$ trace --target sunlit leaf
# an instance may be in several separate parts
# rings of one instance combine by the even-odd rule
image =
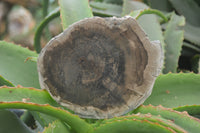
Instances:
[[[200,113],[200,105],[183,105],[185,106],[180,106],[172,109],[175,109],[173,110],[182,111],[180,112],[186,111],[191,115],[195,117],[198,117],[199,119]]]
[[[177,74],[169,73],[171,74],[161,75],[156,79],[152,93],[148,99],[144,102],[144,106],[145,105],[151,104],[155,106],[157,105],[161,105],[165,107],[169,107],[169,108],[187,105],[200,104],[200,79],[200,75],[192,73],[181,73]]]
[[[93,16],[91,8],[89,6],[89,1],[87,0],[59,0],[59,4],[60,8],[61,17],[63,29],[65,29],[70,25],[82,19],[86,18],[91,17]]]
[[[191,24],[196,26],[200,26],[200,18],[199,11],[200,13],[200,8],[197,3],[193,0],[169,0],[173,6],[179,14],[184,16],[185,17],[187,22],[191,23]]]
[[[180,17],[178,16],[174,13],[173,12],[170,20],[168,24],[164,33],[165,45],[166,43],[165,50],[165,57],[163,73],[174,72],[178,71],[177,70],[179,57],[180,56],[183,43],[184,35],[184,31],[180,28],[183,27],[185,25],[185,21],[184,17]]]
[[[8,109],[12,108],[17,109],[27,109],[31,111],[37,111],[41,113],[44,113],[51,116],[56,117],[56,118],[61,120],[69,125],[72,129],[73,130],[77,133],[87,133],[92,131],[93,130],[91,126],[92,125],[87,124],[84,120],[80,119],[78,116],[74,115],[67,111],[60,108],[58,108],[51,106],[47,104],[44,105],[32,103],[20,102],[1,102],[0,105],[0,109]]]
[[[137,20],[139,24],[143,29],[148,36],[151,41],[158,40],[161,42],[163,49],[164,47],[164,39],[162,33],[161,27],[156,16],[157,15],[151,14],[147,14],[142,16]],[[137,10],[139,10],[148,8],[150,8],[143,3],[134,1],[126,0],[124,0],[123,7],[122,15],[126,15],[130,14],[130,12]]]
[[[120,17],[121,16],[122,8],[121,6],[113,4],[105,3],[91,1],[90,4],[91,7],[94,14],[94,15],[103,16],[109,17],[110,16],[116,16]]]
[[[4,86],[4,85],[12,87],[14,87],[14,85],[9,81],[4,78],[0,75],[0,86]]]
[[[36,57],[38,56],[35,52],[31,51],[26,48],[21,48],[23,47],[14,44],[3,41],[0,41],[0,59],[1,63],[0,68],[0,75],[1,75],[6,79],[13,83],[15,85],[21,85],[27,87],[31,87],[40,88],[38,77],[37,68],[36,63],[34,62],[29,61],[25,63],[24,61],[29,57],[31,56]]]
[[[163,118],[160,116],[156,116],[149,114],[143,114],[137,113],[139,114],[134,114],[123,116],[118,117],[110,119],[103,120],[103,121],[99,123],[98,127],[101,128],[101,127],[106,128],[108,129],[106,130],[114,130],[109,127],[109,126],[111,123],[114,129],[113,129],[118,131],[127,129],[126,128],[126,127],[131,128],[127,130],[130,130],[132,128],[132,132],[147,132],[151,130],[153,130],[150,132],[159,132],[157,131],[160,128],[164,130],[162,132],[166,131],[166,129],[168,129],[175,132],[180,133],[186,132],[185,130],[173,123],[173,122]],[[141,129],[140,129],[142,125],[139,124],[143,124],[143,123],[145,120],[148,124],[151,123],[150,125],[153,127],[144,127]],[[119,126],[120,122],[122,123],[126,122],[126,126]],[[130,122],[133,121],[135,122]],[[158,129],[156,129],[157,127]],[[115,126],[117,127],[114,127]],[[152,128],[154,129],[151,129]]]
[[[149,113],[153,115],[158,115],[164,118],[174,122],[177,125],[181,127],[187,131],[187,132],[192,133],[196,133],[200,132],[200,120],[189,115],[185,112],[180,112],[173,110],[169,108],[165,108],[161,106],[155,106],[150,105],[146,106],[141,106],[132,112],[135,113],[139,113],[139,112],[143,114],[147,114]]]

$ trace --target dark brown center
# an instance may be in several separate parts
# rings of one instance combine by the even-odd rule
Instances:
[[[141,42],[135,33],[131,28],[125,32],[119,33],[121,32],[117,26],[111,30],[107,27],[99,25],[95,25],[97,26],[89,29],[84,27],[79,27],[71,32],[69,38],[64,42],[51,49],[47,50],[44,57],[44,64],[46,79],[45,83],[52,88],[57,88],[50,90],[53,95],[57,96],[59,95],[62,99],[75,104],[83,106],[93,106],[99,108],[103,110],[116,105],[119,106],[126,103],[125,99],[122,95],[126,94],[128,99],[129,94],[129,90],[126,86],[126,76],[125,70],[130,68],[130,74],[133,80],[132,79],[133,84],[140,85],[143,83],[143,71],[147,63],[147,54]]]

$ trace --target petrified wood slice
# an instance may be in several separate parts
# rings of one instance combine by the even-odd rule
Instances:
[[[151,94],[152,88],[156,77],[160,72],[162,65],[162,51],[159,43],[151,43],[143,31],[132,17],[118,18],[103,18],[95,17],[82,20],[72,25],[62,33],[51,40],[43,49],[38,59],[38,68],[40,83],[41,87],[47,89],[55,100],[59,102],[62,105],[72,110],[81,117],[101,119],[102,118],[107,118],[122,115],[142,104],[147,97]]]

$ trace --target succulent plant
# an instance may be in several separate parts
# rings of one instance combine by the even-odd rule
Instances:
[[[124,0],[122,5],[114,5],[106,2],[112,2],[106,0],[102,3],[93,1],[90,4],[93,10],[89,8],[89,2],[86,0],[59,0],[59,7],[45,18],[38,27],[35,34],[35,49],[37,53],[26,48],[3,41],[0,41],[0,110],[0,132],[33,133],[33,132],[54,133],[60,132],[67,133],[106,133],[134,132],[143,133],[149,132],[170,133],[196,133],[200,132],[200,98],[199,83],[200,75],[192,73],[175,73],[182,69],[179,63],[181,55],[182,56],[195,54],[185,50],[189,48],[196,53],[199,49],[198,27],[194,28],[191,24],[196,24],[198,17],[194,18],[190,18],[190,24],[187,22],[189,17],[180,7],[195,7],[194,10],[198,11],[195,0],[188,1],[184,0],[178,2],[167,0],[164,3],[170,2],[174,7],[177,7],[177,11],[164,15],[161,11],[148,8],[144,3],[128,0]],[[43,28],[54,18],[61,16],[62,25],[64,32],[52,39],[41,51],[40,40]],[[7,109],[26,109],[20,119]],[[191,61],[195,69],[191,69],[198,73],[198,55]],[[145,3],[151,3],[153,8],[161,1],[154,2],[150,0]],[[47,3],[44,7],[44,12],[47,12]],[[158,22],[156,15],[163,19]],[[185,36],[183,28],[186,22]],[[182,13],[187,19],[182,16],[176,15]],[[104,16],[102,17],[93,17],[93,15]],[[151,42],[158,39],[160,42]],[[164,54],[164,67],[162,62]],[[164,8],[161,3],[159,8]],[[32,130],[27,125],[36,129]],[[128,15],[132,17],[122,17]],[[163,74],[159,74],[162,69]],[[118,16],[119,18],[109,16]],[[164,31],[161,30],[161,25]],[[170,71],[174,73],[167,73]]]

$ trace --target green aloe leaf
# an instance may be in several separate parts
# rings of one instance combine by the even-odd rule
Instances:
[[[121,5],[123,2],[123,0],[103,0],[103,2],[111,3],[116,4],[117,4]]]
[[[42,8],[43,17],[46,17],[47,13],[48,14],[49,0],[42,0],[42,2],[43,10]]]
[[[183,46],[185,46],[189,48],[198,52],[199,54],[200,48],[200,37],[199,39],[200,33],[200,27],[194,26],[186,22],[185,26],[184,27],[184,40],[187,40],[183,42]],[[162,27],[165,31],[166,29],[166,24],[163,24]]]
[[[47,128],[46,126],[43,132],[44,133],[71,133],[68,127],[62,122],[58,120],[54,121],[52,124],[51,122]]]
[[[164,47],[164,39],[162,33],[161,27],[156,16],[157,15],[151,14],[146,14],[142,16],[137,20],[140,25],[148,36],[151,41],[158,40],[161,42],[163,49]],[[129,0],[124,0],[122,13],[123,17],[125,15],[131,14],[129,13],[136,10],[139,10],[149,8],[148,6],[143,3]]]
[[[9,81],[4,78],[0,75],[0,86],[5,86],[3,85],[13,87],[15,86]]]
[[[15,85],[19,85],[19,84],[27,87],[31,87],[40,88],[38,77],[37,68],[36,62],[28,61],[24,61],[29,57],[36,57],[39,55],[34,52],[31,51],[26,48],[21,48],[23,47],[14,44],[2,41],[0,41],[0,58],[1,62],[0,69],[0,73],[7,81],[7,79],[11,82]],[[20,101],[24,99],[26,102],[30,99],[31,92],[32,92],[34,96],[35,93],[34,99],[31,98],[34,102],[40,102],[52,104],[53,104],[55,107],[57,103],[55,101],[51,101],[52,99],[51,100],[47,98],[49,94],[44,94],[44,90],[43,93],[36,89],[32,89],[37,91],[26,91],[19,90],[19,92],[14,91],[14,93],[9,95],[15,95],[6,99],[16,101],[16,96]],[[56,119],[55,118],[51,118],[42,114],[35,112],[31,112],[35,119],[39,121],[42,126],[45,126],[49,124],[49,122],[53,122],[51,121]],[[1,93],[1,97],[0,96],[1,101],[5,101],[7,96],[6,89],[6,91],[2,92]],[[37,101],[37,95],[43,97],[44,95],[43,101],[39,98]],[[2,84],[9,86],[11,86],[11,84],[5,84],[5,82]],[[48,100],[45,101],[45,96]],[[2,94],[6,94],[2,96]]]
[[[172,132],[174,131],[167,127],[165,127],[157,123],[156,124],[151,122],[147,120],[139,120],[135,119],[129,120],[130,119],[127,119],[123,120],[119,120],[114,122],[106,123],[106,124],[96,128],[94,132],[95,133],[134,133],[132,132],[141,133],[170,133],[174,133]]]
[[[136,19],[140,19],[138,18],[142,16],[142,15],[149,14],[155,14],[160,17],[166,22],[168,21],[168,20],[163,13],[158,10],[147,8],[149,9],[136,10],[131,12],[129,15]]]
[[[199,119],[200,113],[200,105],[187,105],[183,106],[180,106],[172,109],[183,112],[184,111],[186,111],[191,115],[195,117],[198,117]]]
[[[169,0],[147,0],[148,2],[148,4],[151,8],[160,10],[169,12],[173,10],[171,3],[170,4]]]
[[[197,45],[190,44],[192,43],[183,42],[182,53],[180,53],[184,56],[186,56],[190,57],[195,55],[196,54],[200,53],[200,47],[195,46]]]
[[[62,23],[63,29],[65,29],[70,25],[82,19],[86,18],[91,17],[93,16],[91,8],[89,6],[89,1],[87,0],[59,0],[60,11]]]
[[[179,14],[183,15],[186,19],[186,21],[195,26],[200,26],[200,18],[199,11],[200,13],[200,8],[197,3],[193,0],[169,0],[170,2]]]
[[[184,130],[180,127],[176,125],[171,121],[165,119],[159,116],[155,116],[150,114],[143,114],[137,113],[139,114],[135,114],[124,116],[114,118],[102,121],[100,124],[97,125],[100,126],[111,123],[114,123],[118,121],[133,120],[148,121],[152,123],[153,124],[155,124],[155,126],[158,125],[169,128],[169,129],[175,131],[173,132],[182,133],[187,131]]]
[[[21,48],[23,47],[14,44],[3,41],[0,41],[0,59],[1,63],[0,68],[0,75],[1,75],[6,79],[13,83],[15,85],[21,85],[27,87],[31,87],[40,88],[38,77],[37,68],[36,63],[34,62],[29,61],[25,63],[26,58],[31,56],[35,57],[39,56],[36,53],[31,51],[26,48]]]
[[[29,111],[36,121],[39,123],[42,128],[46,127],[51,123],[56,120],[58,119],[52,116],[48,115],[46,115],[46,114],[34,111]]]
[[[96,2],[92,1],[91,0],[90,5],[94,14],[95,15],[105,17],[116,16],[120,17],[121,15],[122,10],[122,6],[108,3]]]
[[[2,86],[4,87],[0,87],[0,102],[9,102],[18,101],[30,103],[45,104],[49,104],[53,106],[59,106],[61,107],[56,101],[52,99],[52,98],[46,90],[42,90],[33,88],[25,88],[20,86],[16,87],[10,87]]]
[[[132,112],[131,113],[139,113],[145,114],[149,113],[153,115],[158,115],[164,118],[174,122],[177,125],[181,127],[187,131],[191,133],[196,133],[200,132],[200,120],[189,115],[188,114],[187,112],[180,112],[173,110],[170,108],[165,108],[161,106],[156,106],[156,107],[151,105],[145,106],[143,105],[141,106]]]
[[[41,23],[39,25],[36,30],[34,38],[34,48],[38,54],[41,50],[41,45],[40,40],[43,32],[42,32],[44,29],[48,24],[50,22],[55,18],[58,18],[56,17],[60,16],[60,8],[56,8],[56,9],[49,13],[49,15],[45,17]]]
[[[173,12],[170,20],[168,24],[164,33],[165,43],[166,43],[165,50],[165,62],[164,66],[163,73],[173,72],[177,72],[178,63],[179,57],[180,56],[183,43],[184,35],[184,31],[181,29],[179,29],[185,25],[185,21],[184,17],[180,17],[178,16],[174,13]]]
[[[33,88],[25,88],[20,86],[16,87],[10,87],[2,86],[4,87],[0,87],[0,102],[11,102],[16,101],[30,103],[45,104],[49,104],[56,107],[60,107],[63,108],[67,110],[67,108],[63,107],[60,105],[53,99],[52,98],[46,90],[41,90]],[[57,119],[56,118],[42,114],[37,112],[33,112],[33,110],[31,113],[38,122],[44,127],[49,125],[49,123],[50,123]]]
[[[188,23],[186,23],[184,30],[185,30],[184,37],[184,39],[190,42],[199,47],[200,47],[200,36],[199,38],[200,34],[200,27],[195,26],[191,25]]]
[[[74,115],[67,111],[60,108],[58,108],[51,106],[47,104],[42,105],[40,104],[31,103],[21,102],[0,102],[0,109],[12,109],[10,108],[17,109],[27,109],[31,111],[38,111],[38,112],[46,114],[54,117],[61,120],[69,125],[73,131],[74,130],[77,133],[87,133],[92,131],[93,129],[90,125],[83,120],[78,117],[79,116]]]
[[[160,105],[161,105],[165,107],[169,107],[169,108],[187,105],[200,104],[200,79],[200,75],[192,73],[178,73],[180,74],[169,73],[169,74],[157,76],[159,77],[156,79],[152,93],[148,99],[144,102],[144,106],[145,105],[151,104],[155,106]]]
[[[0,133],[35,133],[25,125],[15,114],[7,110],[0,110]]]

